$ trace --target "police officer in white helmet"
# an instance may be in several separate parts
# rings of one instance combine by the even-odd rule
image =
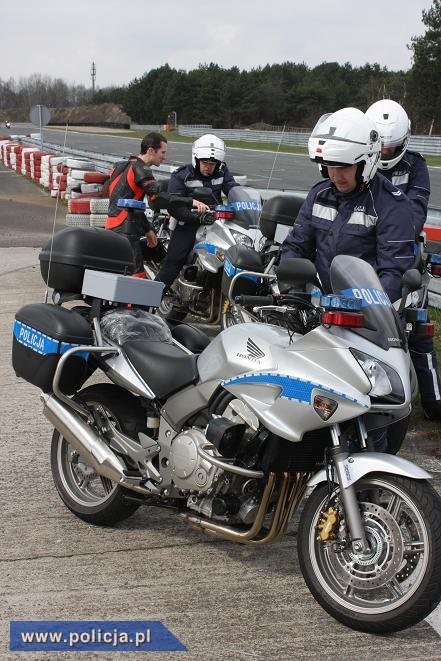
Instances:
[[[309,139],[308,148],[311,160],[317,163],[324,179],[313,186],[301,208],[295,224],[282,245],[281,259],[292,257],[304,257],[314,262],[325,291],[331,291],[329,272],[331,261],[338,254],[352,255],[368,262],[374,267],[385,290],[392,302],[401,297],[401,275],[413,266],[414,258],[413,249],[415,233],[411,204],[405,195],[377,171],[381,147],[379,135],[374,122],[361,111],[355,108],[344,108],[336,112],[320,118]],[[387,437],[385,431],[372,435],[377,451],[385,451],[387,447]]]
[[[205,134],[196,140],[192,146],[192,162],[179,168],[171,175],[168,188],[169,193],[192,198],[196,189],[202,187],[211,190],[211,205],[222,204],[222,192],[226,195],[234,187],[238,185],[225,162],[225,146],[224,141],[212,134]],[[178,275],[195,243],[196,232],[199,225],[199,219],[192,214],[188,207],[173,208],[173,216],[176,220],[177,224],[172,234],[165,260],[155,279],[164,282],[167,290]]]
[[[421,154],[407,148],[410,136],[410,121],[406,112],[400,104],[390,99],[384,99],[373,103],[366,112],[367,116],[375,122],[381,141],[381,153],[378,170],[409,198],[412,208],[417,239],[426,221],[430,189],[429,173],[425,160]],[[432,337],[421,338],[411,337],[409,341],[410,352],[417,376],[422,405],[426,418],[441,421],[441,383],[439,375],[437,358]]]

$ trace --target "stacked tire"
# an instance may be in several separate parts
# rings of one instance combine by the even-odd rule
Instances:
[[[108,215],[109,199],[107,198],[103,198],[99,199],[91,199],[90,202],[91,215],[90,216],[90,225],[93,227],[105,227],[105,223]]]
[[[58,199],[65,199],[68,203],[68,210],[66,216],[66,225],[77,227],[104,227],[107,217],[109,199],[103,197],[103,187],[109,176],[110,170],[103,172],[97,171],[95,164],[88,159],[59,156],[44,152],[33,146],[25,146],[19,143],[15,143],[6,137],[3,141],[0,135],[0,160],[8,167],[32,179],[50,191],[50,195]]]
[[[10,143],[4,146],[4,156],[2,160],[6,166],[17,171],[21,172],[21,167],[22,159],[21,154],[23,147],[21,144],[8,142]]]
[[[24,147],[21,152],[22,156],[21,170],[21,174],[31,179],[31,154],[36,151],[38,151],[38,149],[34,147]]]
[[[47,152],[43,152],[40,150],[36,150],[38,151],[31,152],[30,163],[31,178],[37,183],[41,185],[42,181],[43,157],[46,156],[50,156],[51,154]]]
[[[64,199],[66,195],[67,183],[67,169],[64,164],[65,158],[58,156],[50,159],[51,173],[50,193],[52,197],[56,197]]]
[[[109,199],[105,198],[100,199],[96,198],[73,198],[68,200],[68,212],[66,215],[66,225],[78,227],[82,226],[104,227],[107,216],[107,212],[109,203]]]
[[[82,198],[78,199],[68,199],[68,212],[66,215],[66,225],[76,227],[90,227],[90,198]]]

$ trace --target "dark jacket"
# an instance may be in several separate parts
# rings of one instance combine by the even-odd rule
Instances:
[[[329,179],[320,182],[312,188],[300,210],[297,220],[282,246],[282,259],[297,256],[307,258],[314,262],[326,293],[330,291],[329,270],[333,257],[338,254],[347,254],[362,258],[374,267],[391,301],[397,300],[401,294],[401,276],[407,269],[411,268],[414,260],[413,251],[415,233],[410,202],[405,195],[380,174],[376,174],[368,185],[349,195],[341,195]]]
[[[191,164],[183,165],[171,174],[168,187],[168,193],[182,196],[193,197],[195,188],[210,188],[213,195],[213,204],[222,204],[222,193],[227,195],[231,188],[239,185],[235,180],[225,163],[222,163],[211,177],[203,177]],[[178,220],[179,224],[192,224],[196,223],[194,215],[188,207],[182,206],[183,207],[173,208],[173,216]]]
[[[381,173],[397,187],[405,193],[411,202],[416,233],[417,237],[422,230],[426,221],[428,204],[430,193],[430,181],[428,169],[425,160],[422,155],[417,152],[406,150],[402,158],[395,167],[389,170],[381,170]]]

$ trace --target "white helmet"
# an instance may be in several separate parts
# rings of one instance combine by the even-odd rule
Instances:
[[[225,159],[225,145],[223,140],[212,134],[205,134],[195,141],[192,146],[192,165],[197,168],[199,159],[209,160],[217,163],[220,165]]]
[[[378,160],[380,156],[381,144],[378,132],[374,123],[360,110],[349,107],[321,116],[314,128],[308,141],[308,148],[310,159],[319,164],[319,168],[324,177],[328,177],[327,166],[340,166],[359,165],[357,172],[357,182],[362,183],[368,183],[374,176],[378,166]]]
[[[389,156],[384,155],[380,156],[379,169],[386,170],[393,168],[401,159],[407,147],[410,135],[410,121],[407,114],[401,105],[392,100],[387,99],[376,102],[369,107],[365,114],[375,122],[380,136],[383,147],[395,147],[395,152]]]

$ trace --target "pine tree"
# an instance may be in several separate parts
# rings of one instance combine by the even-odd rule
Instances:
[[[429,9],[422,11],[422,22],[427,28],[424,35],[412,38],[410,48],[413,52],[413,64],[410,74],[410,81],[409,90],[411,94],[410,102],[413,121],[412,132],[429,133],[441,133],[441,0],[433,0],[432,5]]]

